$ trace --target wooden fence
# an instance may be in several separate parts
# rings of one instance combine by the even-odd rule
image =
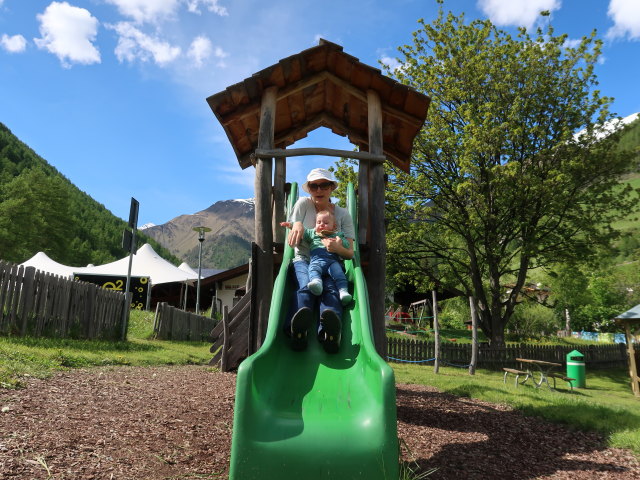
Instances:
[[[516,358],[527,358],[565,364],[567,354],[574,350],[578,350],[585,358],[586,368],[602,368],[627,367],[627,359],[626,346],[622,344],[584,345],[574,347],[522,344],[510,345],[493,349],[484,343],[479,345],[477,367],[495,370],[499,370],[504,367],[517,368]],[[392,362],[407,362],[425,365],[433,365],[435,343],[418,340],[408,339],[388,338],[388,360]],[[468,366],[471,356],[471,344],[441,343],[440,348],[440,364],[463,367]]]
[[[161,302],[157,304],[154,325],[154,333],[156,338],[162,340],[187,341],[211,341],[211,332],[217,323],[216,320],[172,307],[165,302]]]
[[[241,361],[248,356],[249,344],[249,329],[251,310],[251,302],[252,294],[250,289],[230,311],[225,306],[223,316],[223,320],[215,327],[211,333],[214,342],[210,349],[214,356],[210,361],[208,365],[217,365],[219,362],[221,371],[227,372],[238,367]]]
[[[67,279],[37,270],[33,267],[24,267],[0,261],[0,334],[26,336],[24,335],[69,338],[119,340],[122,334],[123,309],[125,305],[125,298],[123,294],[91,284]]]

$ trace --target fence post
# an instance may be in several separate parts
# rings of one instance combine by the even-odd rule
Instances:
[[[469,366],[469,374],[474,376],[477,364],[478,350],[477,323],[477,314],[475,302],[473,296],[469,296],[469,300],[471,316],[472,326],[472,345],[471,358]]]
[[[223,311],[223,315],[222,319],[223,325],[223,340],[221,360],[221,366],[220,368],[222,372],[226,372],[229,369],[227,368],[229,343],[230,340],[229,331],[228,306],[224,306]]]
[[[434,339],[435,344],[434,347],[434,373],[438,373],[439,369],[440,355],[440,342],[439,321],[438,317],[437,296],[435,288],[432,292],[432,305],[433,317]]]

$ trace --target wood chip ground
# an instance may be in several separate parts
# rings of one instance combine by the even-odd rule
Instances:
[[[26,388],[18,390],[0,390],[0,479],[106,480],[227,479],[232,428],[235,375],[217,372],[205,366],[142,368],[124,367],[66,371],[46,380],[28,379]],[[575,431],[520,414],[507,407],[444,394],[431,387],[399,384],[397,388],[398,428],[404,459],[425,471],[436,467],[429,479],[640,479],[640,463],[629,451],[607,448],[599,435]]]

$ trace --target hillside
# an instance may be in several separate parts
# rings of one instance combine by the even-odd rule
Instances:
[[[55,261],[70,265],[102,264],[120,258],[126,253],[121,247],[122,233],[126,223],[75,186],[44,159],[16,137],[4,124],[0,123],[0,259],[20,264],[41,250]],[[181,262],[158,243],[144,235],[140,235],[138,246],[148,241],[160,255],[177,264]]]
[[[192,229],[197,226],[203,226],[211,228],[211,232],[207,233],[203,244],[202,265],[207,268],[225,269],[232,268],[247,262],[250,256],[250,245],[253,237],[254,223],[254,204],[252,200],[229,200],[217,202],[206,209],[191,215],[181,215],[162,225],[155,225],[144,229],[145,234],[153,238],[178,257],[182,258],[191,266],[197,265],[199,251],[198,234]]]

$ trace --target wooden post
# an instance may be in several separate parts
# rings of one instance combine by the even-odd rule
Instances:
[[[273,197],[274,201],[273,222],[273,236],[276,243],[284,243],[285,228],[280,226],[281,222],[285,221],[285,192],[286,170],[286,162],[284,157],[275,157],[274,180]]]
[[[369,219],[369,164],[367,161],[359,160],[358,183],[358,235],[359,243],[363,245],[368,245]]]
[[[385,201],[384,164],[376,162],[370,162],[369,167],[369,237],[370,241],[369,256],[368,288],[372,321],[372,326],[377,352],[386,359],[387,343],[384,318],[385,286],[386,241],[385,222]],[[380,98],[377,92],[369,89],[367,93],[368,109],[369,152],[375,155],[383,155],[382,110]]]
[[[261,345],[266,332],[273,285],[273,238],[271,204],[272,180],[272,158],[257,159],[255,181],[255,236],[257,248],[257,272],[255,272],[257,289],[256,296],[256,304],[257,316],[256,333],[257,349]],[[277,87],[273,86],[268,88],[263,92],[260,115],[260,123],[257,148],[268,149],[274,148],[274,141],[275,116]]]
[[[470,296],[469,299],[470,308],[472,325],[472,347],[471,358],[469,368],[469,374],[474,376],[477,363],[478,349],[477,326],[477,314],[475,302],[473,296]]]
[[[228,353],[230,344],[229,327],[229,319],[228,306],[224,306],[222,319],[223,331],[222,353],[221,356],[220,369],[222,372],[226,372],[229,370],[228,359]]]
[[[630,324],[630,321],[626,321],[624,325],[625,325],[625,330],[627,346],[629,358],[629,372],[631,380],[632,391],[636,397],[640,397],[640,380],[635,359],[635,353],[633,345],[633,337]]]
[[[435,288],[432,292],[432,304],[433,318],[434,340],[434,373],[438,373],[439,369],[440,353],[440,341],[439,324],[438,315],[437,296]]]

